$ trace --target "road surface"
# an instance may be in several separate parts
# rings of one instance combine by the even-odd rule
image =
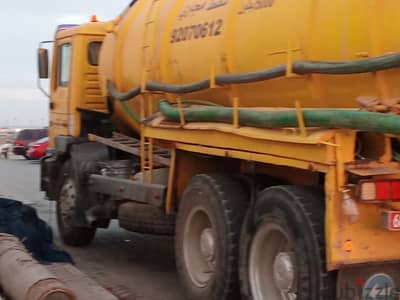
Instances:
[[[111,228],[106,230],[98,230],[96,237],[92,244],[85,248],[64,247],[73,257],[78,268],[85,272],[91,277],[113,293],[121,300],[185,300],[181,290],[176,273],[172,238],[158,237],[131,233],[117,227],[116,224],[112,224]],[[44,200],[44,195],[39,190],[39,163],[15,158],[8,160],[0,159],[0,196],[22,201],[36,208],[41,218],[50,224],[54,229],[56,241],[60,245],[56,228],[55,207],[54,203]]]

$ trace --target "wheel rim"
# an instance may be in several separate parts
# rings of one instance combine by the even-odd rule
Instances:
[[[184,228],[183,247],[185,267],[190,278],[194,285],[200,288],[206,287],[213,277],[215,271],[216,261],[216,246],[215,231],[208,213],[202,207],[197,207],[191,211],[186,220]]]
[[[280,225],[270,222],[265,222],[258,230],[254,237],[250,248],[249,263],[249,276],[251,292],[254,300],[293,300],[297,299],[296,282],[297,284],[296,265],[296,260],[290,243],[290,239],[288,235]]]
[[[68,178],[65,182],[61,190],[59,200],[59,215],[62,226],[66,228],[72,227],[74,216],[75,209],[76,193],[76,189],[72,179]]]

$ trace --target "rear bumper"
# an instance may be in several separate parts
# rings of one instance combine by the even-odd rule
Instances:
[[[368,264],[362,265],[356,265],[350,268],[346,268],[339,271],[337,285],[337,292],[336,299],[352,299],[356,300],[361,299],[399,299],[400,275],[398,271],[399,267],[399,262],[394,262],[392,263],[384,263],[377,265],[372,265]]]

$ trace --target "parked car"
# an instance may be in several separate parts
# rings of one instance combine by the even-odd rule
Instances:
[[[45,156],[47,151],[48,145],[48,137],[46,137],[34,142],[29,144],[28,150],[27,151],[27,155],[29,159],[38,160]]]
[[[43,138],[47,137],[48,133],[48,129],[23,129],[17,134],[13,149],[13,153],[16,155],[21,155],[29,159],[27,155],[28,145],[31,143]]]

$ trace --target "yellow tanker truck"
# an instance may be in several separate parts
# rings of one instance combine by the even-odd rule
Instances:
[[[39,78],[50,78],[50,154],[42,160],[41,187],[50,199],[57,202],[58,224],[63,241],[68,245],[83,246],[93,239],[96,229],[107,227],[111,219],[118,219],[121,227],[132,231],[175,236],[177,269],[188,299],[197,300],[398,299],[400,283],[400,86],[400,2],[392,0],[175,0],[136,0],[111,22],[92,22],[78,26],[59,26],[55,37],[51,71],[48,70],[48,52],[44,46],[39,49]]]

